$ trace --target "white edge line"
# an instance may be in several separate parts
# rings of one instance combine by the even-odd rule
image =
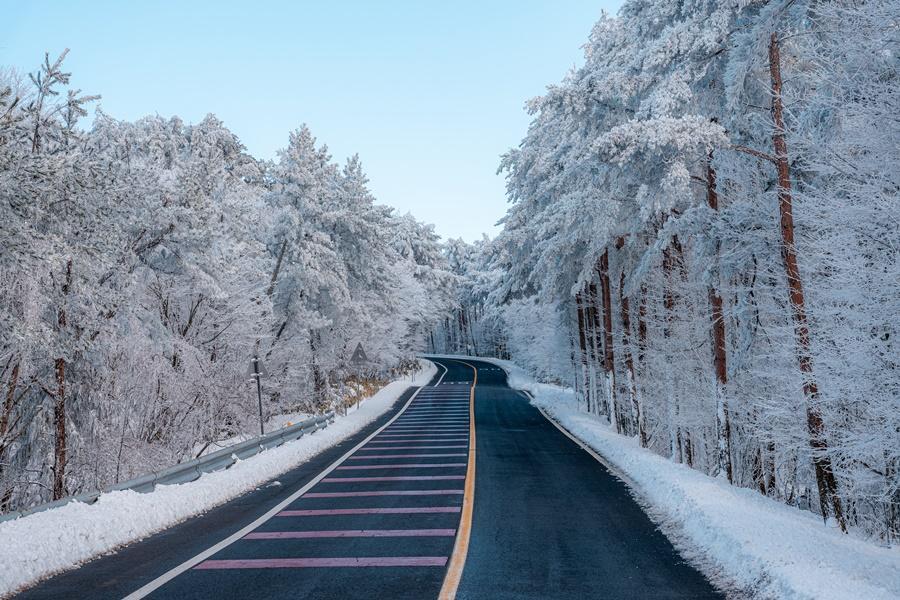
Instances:
[[[204,551],[189,559],[126,596],[124,600],[137,600],[145,597],[173,579],[200,563],[221,550],[237,541],[270,519],[309,490],[367,443],[395,421],[410,405],[422,389],[427,386],[423,385],[417,389],[400,411],[382,426],[321,472],[305,485],[257,519],[238,531]],[[444,372],[439,379],[436,385],[441,381],[448,371],[444,366]]]

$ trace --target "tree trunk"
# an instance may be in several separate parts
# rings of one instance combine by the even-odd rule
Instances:
[[[57,500],[65,496],[65,473],[67,462],[67,434],[65,389],[66,379],[66,358],[58,357],[55,361],[55,376],[57,388],[54,399],[55,444],[52,493],[52,500]],[[72,271],[72,258],[66,262],[66,270],[62,293],[61,303],[58,313],[58,325],[60,338],[63,333],[67,326],[67,318],[65,304],[71,287]]]
[[[11,372],[8,384],[2,413],[0,413],[0,444],[2,442],[9,429],[13,409],[15,402],[15,398],[20,372],[20,364],[17,360]],[[0,459],[2,459],[2,450],[4,446],[0,445]]]
[[[579,362],[581,366],[581,376],[583,387],[583,393],[587,407],[587,411],[591,412],[592,408],[588,391],[587,362],[587,340],[585,312],[583,304],[583,296],[581,292],[577,292],[576,297],[577,317],[580,353]]]
[[[608,250],[604,250],[598,264],[598,272],[600,277],[603,311],[604,366],[606,373],[607,392],[608,396],[610,419],[617,432],[621,434],[621,423],[619,418],[617,405],[613,341],[612,324],[611,291],[610,287]]]
[[[591,395],[594,400],[594,404],[599,409],[601,405],[598,400],[597,385],[597,372],[605,370],[605,360],[602,354],[603,345],[601,321],[599,306],[599,298],[596,284],[592,281],[587,285],[589,301],[586,310],[586,316],[589,332],[589,349],[591,353],[590,366]]]
[[[772,114],[775,127],[772,138],[778,175],[778,193],[782,242],[782,255],[788,283],[790,304],[792,308],[796,341],[797,360],[804,380],[803,387],[806,403],[806,413],[821,508],[823,515],[828,515],[830,505],[842,531],[847,531],[841,503],[837,490],[837,484],[828,452],[825,427],[818,405],[819,393],[813,371],[813,364],[810,347],[810,336],[805,307],[805,298],[795,245],[792,205],[792,191],[783,112],[781,63],[778,33],[773,31],[770,38],[769,51],[769,62],[772,90]]]
[[[729,483],[733,483],[733,470],[731,458],[731,439],[729,411],[726,394],[727,375],[726,334],[723,311],[723,300],[715,285],[710,285],[708,292],[711,313],[713,360],[716,381],[717,425],[718,467],[720,472],[724,471]],[[714,211],[718,212],[717,176],[712,164],[712,151],[707,158],[707,173],[706,177],[708,206]],[[719,252],[719,242],[716,241],[715,260],[718,266]]]
[[[274,293],[287,245],[287,241],[286,240],[282,242],[273,272],[270,280],[270,284],[266,292],[267,296],[271,297]]]
[[[635,375],[634,362],[630,347],[631,324],[630,319],[630,307],[629,298],[624,294],[625,278],[625,272],[623,268],[620,275],[619,295],[622,324],[623,360],[625,364],[628,378],[629,392],[633,415],[634,425],[636,429],[641,447],[646,447],[647,443],[644,417],[637,392]],[[615,246],[621,250],[625,241],[619,237]]]
[[[676,301],[672,276],[676,261],[673,255],[674,242],[663,250],[663,268],[665,279],[665,285],[663,297],[665,312],[665,323],[662,334],[667,341],[666,351],[669,352],[670,346],[668,341],[672,336],[672,326],[674,322],[674,313]],[[669,397],[668,408],[671,421],[670,426],[670,452],[672,457],[679,462],[684,462],[680,421],[680,410],[678,396],[673,392],[671,376],[669,378]],[[671,373],[671,366],[674,362],[674,357],[667,356],[667,372]]]

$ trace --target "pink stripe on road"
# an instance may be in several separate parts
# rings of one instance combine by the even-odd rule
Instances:
[[[468,438],[468,432],[450,431],[435,431],[429,430],[425,431],[417,430],[394,430],[396,431],[380,433],[377,437],[379,438],[387,436],[396,437],[408,437],[428,435],[439,436],[462,436]]]
[[[430,419],[455,420],[468,419],[468,414],[463,412],[435,411],[436,412],[418,414],[408,413],[404,414],[399,420],[425,420]]]
[[[439,507],[417,507],[397,508],[393,507],[373,508],[322,509],[286,510],[280,512],[275,516],[284,517],[319,516],[354,515],[383,514],[420,514],[443,513],[460,513],[461,507],[451,507],[441,506]]]
[[[460,423],[437,423],[433,421],[430,421],[426,423],[410,423],[406,425],[391,425],[389,429],[396,429],[400,427],[407,429],[413,428],[414,429],[423,429],[427,426],[430,430],[439,427],[443,429],[464,429],[469,425],[464,425]]]
[[[466,425],[470,422],[468,418],[454,419],[447,419],[436,417],[437,418],[421,419],[405,419],[396,421],[394,425],[453,425],[457,426]]]
[[[445,443],[462,442],[467,442],[470,437],[463,433],[438,433],[424,432],[422,433],[383,433],[378,435],[378,437],[370,441],[369,444],[404,444],[407,442],[441,442]]]
[[[407,481],[422,481],[445,480],[464,480],[466,476],[462,475],[456,476],[457,475],[447,476],[442,475],[438,476],[417,476],[375,477],[352,477],[342,478],[328,477],[321,480],[321,482],[335,483],[354,482],[368,482]]]
[[[256,532],[248,534],[242,539],[251,540],[326,538],[387,537],[451,537],[456,535],[456,529],[402,529],[400,530],[335,530]]]
[[[447,557],[349,557],[345,558],[298,558],[262,559],[207,560],[193,568],[202,570],[219,569],[252,569],[275,568],[319,568],[342,567],[390,567],[445,566],[447,562]]]
[[[386,432],[395,433],[449,433],[468,434],[468,427],[458,426],[449,427],[447,426],[438,426],[425,425],[421,426],[392,426],[385,430]]]
[[[413,438],[387,439],[381,440],[374,440],[369,442],[366,447],[372,446],[388,450],[388,446],[398,444],[421,443],[456,444],[468,442],[468,437],[446,437],[442,438],[426,437],[415,437]]]
[[[363,448],[358,451],[360,452],[366,452],[392,450],[408,450],[431,449],[466,449],[467,445],[438,445],[434,446],[395,446],[383,447]],[[404,440],[401,442],[390,442],[393,443],[405,443],[421,440]],[[433,441],[447,442],[454,440],[435,440]]]
[[[442,495],[464,495],[464,490],[439,489],[441,490],[405,490],[375,491],[332,492],[310,492],[303,495],[302,498],[329,498],[352,497],[391,496],[419,496]]]
[[[343,466],[337,467],[337,470],[359,470],[364,469],[375,470],[379,469],[428,468],[447,468],[466,467],[468,463],[441,463],[439,464],[396,464],[374,465],[365,465]]]
[[[426,458],[449,457],[465,457],[468,455],[464,453],[433,453],[431,454],[390,454],[380,455],[352,456],[347,459],[349,460],[358,460],[398,458]]]
[[[379,434],[376,439],[381,438],[412,438],[423,435],[420,433],[403,433],[401,434]],[[457,436],[461,435],[457,433],[429,433],[429,435],[434,436],[450,437]],[[467,437],[463,437],[463,439],[467,439]]]
[[[448,426],[452,425],[455,427],[466,427],[469,423],[468,419],[457,421],[444,420],[430,419],[431,420],[415,421],[398,421],[393,425],[396,427],[411,425],[418,427],[438,425]]]
[[[424,440],[438,442],[464,442],[468,440],[468,437],[457,433],[431,433],[426,437],[421,437],[422,433],[383,433],[372,441],[379,444],[383,442],[397,443],[400,442],[412,442]]]

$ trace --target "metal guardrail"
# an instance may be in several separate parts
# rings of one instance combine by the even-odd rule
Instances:
[[[194,481],[204,474],[229,468],[237,462],[255,455],[264,450],[280,446],[286,442],[295,440],[307,433],[311,433],[328,426],[334,419],[335,413],[331,411],[324,415],[308,419],[302,422],[222,449],[204,456],[152,473],[112,485],[100,491],[84,493],[43,504],[23,510],[0,515],[0,522],[8,521],[39,512],[63,506],[71,502],[94,503],[102,493],[129,489],[141,493],[152,492],[157,485],[171,485]]]

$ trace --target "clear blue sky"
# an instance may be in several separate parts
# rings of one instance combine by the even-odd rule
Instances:
[[[358,151],[379,200],[434,224],[441,235],[471,240],[496,231],[494,224],[506,211],[503,177],[495,175],[501,153],[520,142],[530,120],[522,105],[582,61],[581,47],[603,9],[615,14],[622,0],[430,0],[164,1],[0,1],[0,64],[23,72],[35,70],[46,51],[54,54],[69,46],[68,70],[73,73],[72,84],[87,93],[101,93],[103,110],[117,118],[134,119],[147,114],[175,115],[194,123],[212,111],[225,122],[256,157],[270,158],[286,143],[288,131],[306,122],[339,161]]]

